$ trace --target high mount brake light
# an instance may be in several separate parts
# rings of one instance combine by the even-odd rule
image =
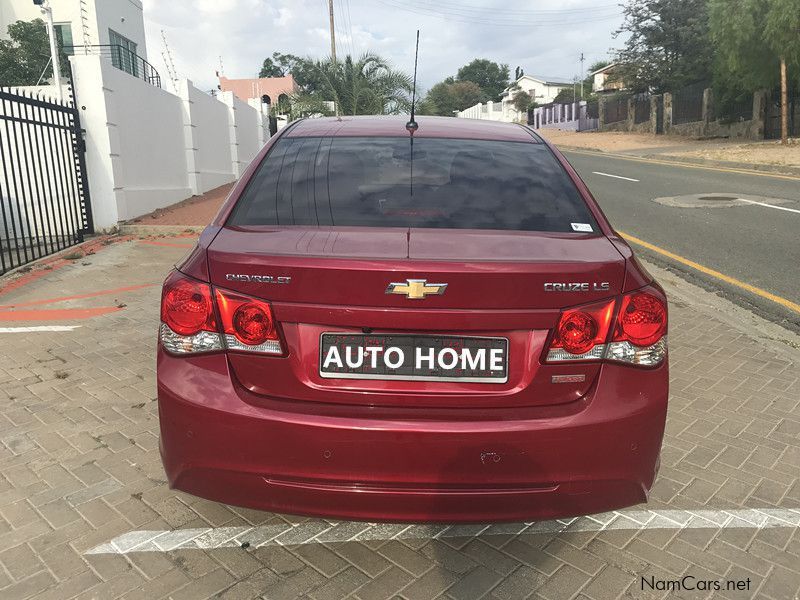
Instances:
[[[247,352],[273,354],[282,354],[283,350],[270,306],[267,302],[225,290],[212,289],[210,285],[193,279],[175,271],[166,279],[162,292],[160,339],[166,350],[175,354],[190,354],[228,349]],[[218,310],[219,320],[215,315],[215,300]]]
[[[654,366],[660,364],[666,355],[667,345],[667,306],[662,294],[654,288],[645,288],[622,296],[619,301],[614,300],[564,310],[554,331],[546,359],[547,364],[574,361],[596,361],[607,360],[645,366]],[[615,322],[613,318],[615,306],[618,302],[620,307]]]

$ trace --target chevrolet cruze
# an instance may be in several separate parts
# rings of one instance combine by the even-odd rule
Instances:
[[[600,512],[644,502],[657,474],[668,400],[666,296],[611,227],[583,182],[562,155],[525,126],[449,118],[419,117],[415,128],[398,116],[301,119],[274,136],[249,167],[196,247],[164,281],[158,351],[158,391],[162,457],[170,485],[191,494],[235,505],[280,512],[377,521],[490,521],[542,519]]]

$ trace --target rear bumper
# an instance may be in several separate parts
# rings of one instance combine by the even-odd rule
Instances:
[[[162,458],[170,485],[188,493],[233,505],[280,512],[374,521],[412,521],[477,522],[546,519],[601,512],[645,502],[657,470],[667,408],[668,372],[666,364],[652,371],[606,364],[588,396],[568,405],[550,408],[465,411],[388,410],[271,400],[256,396],[233,383],[224,354],[175,358],[158,350],[158,387]]]

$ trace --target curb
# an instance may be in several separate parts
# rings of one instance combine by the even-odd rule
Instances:
[[[671,163],[677,166],[687,165],[712,167],[740,171],[746,171],[761,175],[768,174],[773,174],[800,178],[800,167],[773,165],[761,163],[743,163],[731,161],[717,161],[709,159],[676,156],[665,154],[627,154],[619,152],[610,152],[598,149],[563,145],[556,145],[560,151],[592,153],[604,156],[645,161],[652,161],[660,163]]]
[[[119,227],[120,233],[124,235],[144,236],[174,236],[182,234],[195,233],[200,233],[207,227],[204,225],[151,225],[129,224],[121,224]]]
[[[649,154],[647,155],[633,155],[643,159],[657,160],[699,165],[712,166],[723,168],[773,173],[785,175],[794,175],[800,177],[800,167],[765,164],[766,163],[746,163],[731,161],[723,161],[693,157],[687,157],[668,155]]]

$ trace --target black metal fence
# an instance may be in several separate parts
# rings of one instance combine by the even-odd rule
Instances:
[[[677,125],[687,123],[695,122],[703,120],[703,102],[704,90],[709,86],[704,82],[699,82],[685,87],[672,93],[672,123]]]
[[[605,117],[604,120],[605,123],[612,123],[624,121],[628,119],[628,96],[617,96],[606,101],[604,108]]]
[[[771,96],[766,108],[765,131],[765,139],[781,139],[781,117],[782,111],[781,107],[780,92],[776,91]],[[800,92],[789,96],[788,113],[788,136],[793,137],[800,136]]]
[[[753,94],[749,93],[736,98],[719,98],[715,97],[714,105],[717,118],[724,123],[733,123],[751,120],[753,117]]]
[[[641,93],[643,94],[638,94],[633,97],[634,113],[634,123],[638,124],[650,121],[651,117],[651,96],[647,93]]]
[[[83,241],[85,235],[93,230],[88,190],[82,135],[76,108],[68,104],[6,89],[0,87],[0,274]]]
[[[146,60],[129,49],[119,45],[88,45],[86,46],[65,46],[64,51],[70,54],[86,54],[99,55],[109,60],[113,66],[156,87],[161,87],[161,79],[157,70]]]
[[[594,101],[592,102],[588,102],[586,108],[586,114],[588,118],[593,119],[599,119],[599,101]]]

